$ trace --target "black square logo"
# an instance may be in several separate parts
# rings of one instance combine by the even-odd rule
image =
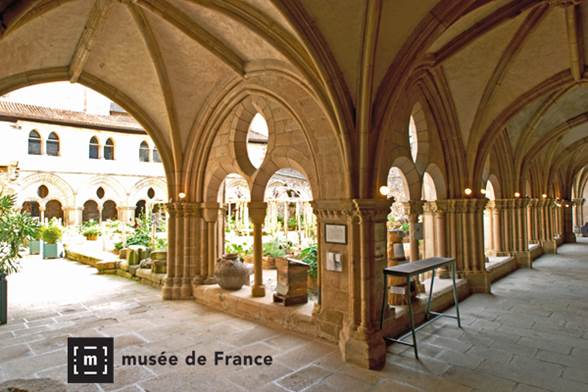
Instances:
[[[73,337],[68,339],[68,383],[114,383],[114,354],[113,350],[114,344],[114,339],[110,337]]]

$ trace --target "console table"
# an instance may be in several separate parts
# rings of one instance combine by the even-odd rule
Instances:
[[[388,277],[392,276],[405,278],[407,285],[406,291],[410,324],[411,331],[399,338],[383,337],[386,341],[399,343],[410,346],[414,348],[415,356],[418,360],[418,353],[416,335],[416,331],[422,328],[440,317],[449,317],[457,320],[458,326],[461,329],[461,324],[456,283],[456,263],[454,258],[438,257],[424,259],[385,268],[383,269],[384,281],[384,291],[380,322],[380,329],[382,329],[384,320],[385,308],[388,304]],[[444,266],[451,266],[452,286],[455,307],[456,309],[456,316],[447,314],[434,312],[430,310],[431,306],[433,287],[436,269]],[[424,323],[417,328],[415,328],[414,316],[412,307],[411,278],[428,271],[432,272]],[[403,340],[410,335],[412,335],[412,344]],[[436,317],[429,319],[431,314]]]

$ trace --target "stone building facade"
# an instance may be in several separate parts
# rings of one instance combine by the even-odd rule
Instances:
[[[121,112],[105,115],[99,115],[23,104],[3,99],[0,103],[0,129],[3,141],[0,145],[0,156],[3,162],[13,172],[9,187],[17,196],[17,204],[33,215],[45,220],[56,218],[66,225],[78,225],[87,220],[119,220],[131,223],[149,204],[168,202],[164,170],[153,141],[140,126],[128,114]]]

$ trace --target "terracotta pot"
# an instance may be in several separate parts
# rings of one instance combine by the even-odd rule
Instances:
[[[94,241],[97,240],[98,236],[97,234],[88,234],[90,235],[85,235],[86,239],[90,241]]]
[[[225,255],[217,261],[215,269],[215,275],[220,287],[227,290],[240,290],[249,278],[249,269],[242,263],[237,254],[228,254]]]

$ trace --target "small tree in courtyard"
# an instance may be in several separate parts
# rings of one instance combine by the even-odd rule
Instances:
[[[20,212],[15,209],[15,196],[0,194],[0,324],[5,324],[7,319],[7,301],[6,297],[7,293],[6,280],[7,276],[17,271],[19,267],[20,251],[21,246],[28,240],[34,239],[38,235],[39,225],[30,215]]]

